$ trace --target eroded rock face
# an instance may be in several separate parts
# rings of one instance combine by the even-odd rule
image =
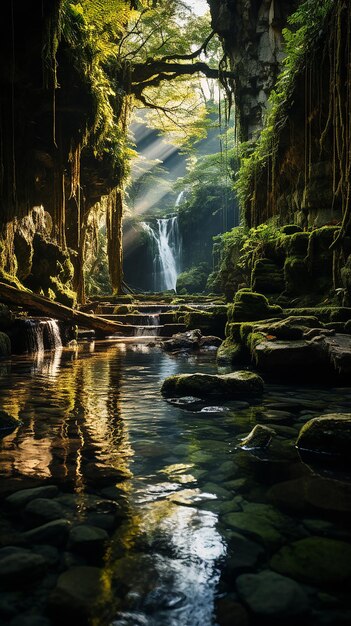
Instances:
[[[230,60],[230,65],[236,76],[235,80],[236,84],[235,96],[239,112],[242,138],[245,141],[256,136],[263,124],[263,118],[266,108],[267,99],[274,85],[283,60],[282,37],[282,29],[286,26],[287,18],[296,8],[299,0],[282,0],[278,3],[273,0],[233,0],[229,2],[225,0],[209,0],[213,29],[223,38],[224,48]]]

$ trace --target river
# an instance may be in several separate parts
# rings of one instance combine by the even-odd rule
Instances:
[[[213,352],[203,356],[173,357],[146,343],[104,342],[82,344],[78,349],[62,349],[0,362],[0,408],[21,419],[21,427],[1,440],[0,457],[3,493],[47,483],[58,485],[63,515],[83,524],[91,514],[86,503],[95,496],[113,501],[124,510],[120,523],[108,529],[109,543],[99,566],[104,584],[93,624],[116,626],[241,626],[249,624],[285,623],[298,619],[312,625],[351,623],[347,593],[351,575],[347,555],[351,547],[350,513],[351,509],[350,475],[346,469],[300,457],[293,443],[301,426],[308,418],[328,412],[351,412],[351,388],[333,389],[267,385],[263,399],[252,402],[201,403],[184,407],[167,402],[159,392],[164,377],[181,372],[217,372]],[[269,424],[277,431],[271,446],[262,452],[237,448],[241,438],[258,422]],[[31,601],[23,590],[22,606],[25,615],[46,610],[46,597],[56,585],[55,575],[51,572],[51,584]],[[90,564],[89,557],[59,565],[58,574],[71,565]],[[14,614],[3,611],[3,624],[13,624]],[[12,521],[20,534],[26,531],[25,521]],[[76,507],[66,508],[70,493]],[[46,623],[56,623],[49,611]],[[0,594],[0,616],[5,603]]]

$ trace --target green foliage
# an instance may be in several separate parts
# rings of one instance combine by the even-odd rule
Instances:
[[[177,279],[177,293],[183,294],[184,293],[200,293],[205,290],[207,280],[209,272],[209,267],[206,263],[202,263],[197,266],[193,267],[187,271],[180,274]]]
[[[269,160],[275,158],[280,128],[284,126],[287,116],[287,112],[291,102],[296,78],[308,61],[310,52],[328,21],[328,16],[333,4],[333,0],[305,0],[288,20],[290,28],[284,29],[285,51],[284,67],[277,80],[275,88],[271,93],[268,101],[266,122],[257,142],[249,142],[241,146],[241,165],[235,185],[242,209],[246,207],[250,202],[255,200],[254,196],[259,175]]]

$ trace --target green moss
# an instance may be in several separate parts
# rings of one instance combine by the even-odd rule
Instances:
[[[182,318],[187,328],[188,329],[194,329],[199,328],[203,334],[211,334],[224,337],[227,318],[226,308],[224,313],[217,313],[196,310],[187,312],[183,315],[178,316],[179,322]]]
[[[299,256],[306,257],[309,243],[310,233],[306,232],[298,232],[294,234],[286,237],[286,241],[285,244],[288,254],[292,256]]]
[[[286,288],[287,292],[299,294],[309,292],[311,288],[311,278],[305,260],[300,257],[292,256],[288,256],[285,261],[284,266],[284,273]]]
[[[251,292],[244,290],[240,290],[235,294],[233,307],[228,307],[228,321],[255,321],[281,315],[282,311],[281,307],[274,305],[270,305],[266,297],[262,294]]]
[[[133,306],[131,305],[126,304],[122,304],[114,307],[113,312],[113,314],[120,315],[125,315],[131,313]]]
[[[209,267],[207,263],[202,263],[197,266],[195,266],[184,272],[178,275],[176,289],[178,293],[200,293],[204,291],[206,287],[207,280],[209,275]]]
[[[242,361],[243,357],[243,352],[241,344],[238,342],[234,342],[230,339],[226,339],[226,340],[222,342],[221,346],[219,346],[216,357],[219,364],[223,364],[234,365],[234,364]]]
[[[291,224],[281,227],[280,231],[281,233],[287,235],[291,235],[300,232],[302,232],[302,228],[294,224]]]
[[[241,322],[228,322],[226,325],[225,330],[225,334],[226,338],[233,342],[238,341],[240,341],[240,334]]]

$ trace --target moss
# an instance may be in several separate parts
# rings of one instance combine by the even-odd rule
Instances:
[[[8,307],[4,304],[0,304],[0,329],[2,330],[6,330],[10,328],[12,326],[14,317],[12,313]]]
[[[287,292],[299,294],[308,292],[311,287],[311,280],[305,260],[295,256],[288,256],[285,261],[284,266],[284,273],[286,288]]]
[[[6,333],[2,332],[0,332],[0,357],[6,357],[10,356],[11,352],[11,342],[9,337]]]
[[[233,342],[238,341],[240,341],[240,334],[241,322],[227,322],[225,329],[225,334],[226,338]]]
[[[294,224],[287,224],[289,225],[284,225],[280,230],[281,233],[287,235],[291,235],[300,232],[302,232],[302,228],[301,227]]]
[[[25,236],[25,234],[21,231],[16,231],[14,238],[14,250],[17,260],[17,276],[21,281],[26,279],[29,275],[32,269],[33,247],[31,242],[31,238]]]
[[[259,259],[254,264],[251,276],[251,283],[253,291],[270,294],[275,293],[281,293],[285,289],[284,274],[280,267],[270,259]]]
[[[290,235],[286,237],[285,245],[287,250],[288,255],[293,256],[299,256],[306,257],[309,243],[310,233],[306,232],[297,232],[296,234]]]
[[[203,334],[213,334],[222,337],[224,337],[227,318],[226,308],[224,313],[217,314],[212,312],[194,310],[187,312],[183,315],[178,316],[179,322],[182,318],[187,328],[188,329],[194,329],[199,328]]]
[[[126,304],[122,304],[114,307],[113,312],[113,314],[118,315],[124,315],[128,314],[132,312],[133,306],[131,305]]]
[[[287,316],[298,316],[307,317],[312,316],[318,318],[319,321],[326,323],[334,321],[337,322],[346,322],[351,319],[351,307],[328,307],[312,307],[294,308],[284,309],[284,314]]]
[[[246,347],[247,349],[250,353],[251,354],[254,348],[260,343],[265,340],[266,340],[266,334],[262,332],[252,332],[247,335],[246,340]]]
[[[256,321],[262,319],[267,319],[270,317],[279,316],[282,312],[281,307],[274,305],[270,305],[266,297],[262,294],[251,292],[244,290],[240,290],[235,294],[233,307],[228,307],[228,321]]]
[[[234,342],[230,339],[225,339],[219,347],[217,353],[216,357],[219,364],[224,364],[233,365],[243,360],[243,352],[241,344],[238,342]]]

